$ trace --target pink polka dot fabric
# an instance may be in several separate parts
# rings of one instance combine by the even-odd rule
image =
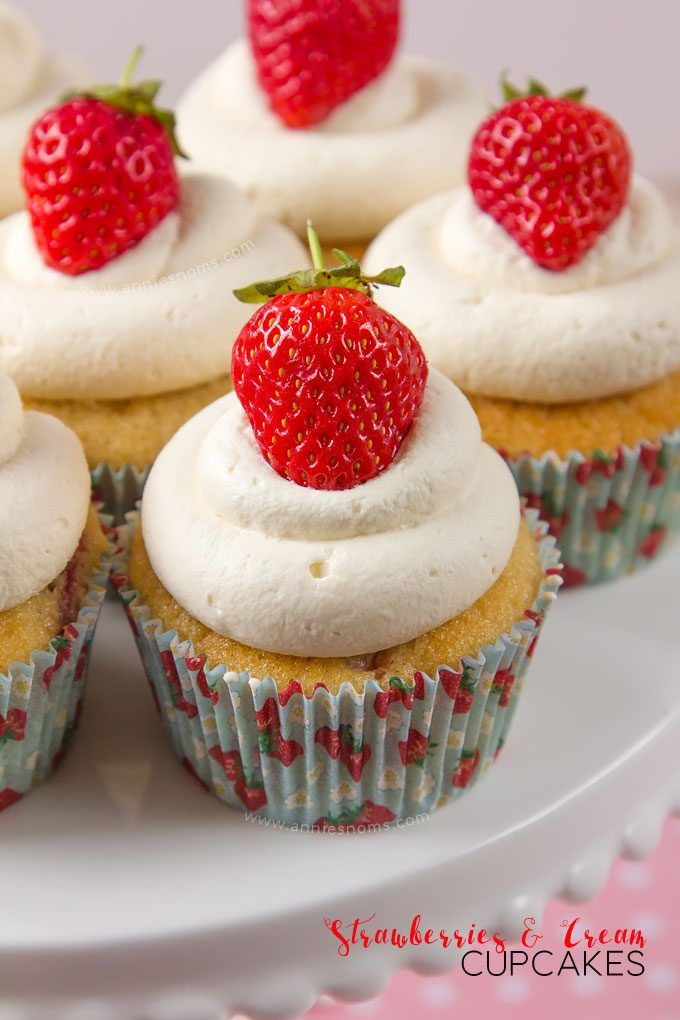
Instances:
[[[557,899],[548,906],[540,929],[547,934],[541,945],[561,956],[565,951],[559,939],[562,919],[578,916],[592,930],[632,927],[642,929],[647,939],[644,954],[645,973],[636,977],[564,976],[541,978],[528,971],[509,977],[467,977],[458,969],[446,976],[423,978],[410,973],[400,973],[379,998],[349,1007],[324,999],[305,1016],[310,1020],[350,1020],[366,1016],[374,1020],[410,1020],[414,1017],[450,1017],[456,1015],[486,1018],[518,1016],[525,1020],[625,1020],[680,1020],[680,819],[669,819],[659,848],[643,862],[616,861],[606,887],[597,899],[584,904],[567,904]],[[558,933],[554,940],[547,937],[552,933]]]

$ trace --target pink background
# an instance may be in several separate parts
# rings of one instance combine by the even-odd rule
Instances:
[[[541,928],[546,934],[540,948],[553,948],[560,959],[565,951],[558,939],[548,940],[548,932],[559,932],[562,918],[580,916],[590,929],[629,927],[641,928],[647,939],[644,954],[645,973],[639,977],[607,977],[563,975],[559,978],[542,978],[522,973],[509,977],[466,977],[459,969],[442,977],[422,978],[410,973],[399,974],[380,998],[348,1007],[324,998],[307,1016],[305,1020],[350,1020],[363,1017],[380,1020],[411,1020],[415,1017],[450,1017],[457,1014],[482,1020],[495,1016],[533,1020],[605,1020],[680,1020],[680,882],[677,875],[680,858],[680,819],[669,819],[659,848],[643,862],[616,861],[606,888],[595,901],[576,905],[557,900],[549,904]]]

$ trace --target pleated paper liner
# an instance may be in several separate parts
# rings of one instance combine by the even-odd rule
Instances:
[[[113,546],[109,546],[92,578],[90,587],[75,621],[68,624],[61,633],[52,639],[49,649],[33,651],[27,663],[11,662],[8,675],[0,674],[0,811],[10,806],[46,780],[62,759],[78,724],[81,710],[90,651],[97,623],[106,592]],[[110,518],[100,517],[103,527],[109,531]]]
[[[563,560],[565,585],[570,586],[614,580],[647,564],[662,552],[680,528],[680,428],[652,442],[643,441],[634,448],[622,448],[612,457],[598,452],[589,458],[574,450],[564,459],[551,452],[537,458],[527,453],[515,458],[504,456],[521,494],[548,524],[550,532],[557,540]]]
[[[117,469],[107,463],[103,462],[91,471],[93,495],[106,514],[111,516],[116,525],[124,522],[126,513],[134,509],[142,494],[151,465],[140,469],[128,462]]]
[[[546,614],[561,583],[559,555],[545,525],[531,509],[526,515],[537,542],[544,575],[534,604],[509,632],[471,657],[438,669],[434,678],[417,671],[413,677],[391,677],[386,691],[371,679],[360,694],[348,683],[334,696],[321,686],[307,697],[295,681],[279,694],[273,678],[255,679],[248,673],[234,673],[224,663],[207,671],[204,658],[195,654],[192,644],[164,626],[141,601],[126,577],[126,557],[138,518],[134,513],[118,531],[120,551],[111,575],[128,615],[159,713],[175,754],[206,788],[231,807],[296,826],[340,827],[358,830],[416,816],[462,794],[489,768],[505,741],[523,687],[525,674]]]

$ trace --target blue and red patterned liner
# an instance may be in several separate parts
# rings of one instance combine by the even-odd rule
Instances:
[[[110,565],[110,550],[102,559],[76,620],[65,627],[62,633],[52,639],[49,649],[33,651],[27,663],[11,662],[8,675],[0,674],[0,811],[9,807],[46,780],[62,760],[79,722],[90,650],[107,587]]]
[[[420,671],[409,677],[391,677],[385,690],[371,678],[360,693],[346,682],[335,696],[320,684],[309,697],[295,681],[280,693],[272,677],[260,679],[230,671],[226,663],[207,670],[204,657],[196,654],[192,644],[164,626],[131,588],[125,572],[127,554],[138,515],[128,514],[128,524],[118,529],[120,551],[111,576],[125,607],[144,665],[155,703],[175,754],[200,783],[229,806],[292,825],[360,831],[417,816],[461,795],[490,767],[505,741],[523,688],[525,674],[547,613],[561,583],[561,568],[555,542],[532,509],[525,514],[536,538],[544,573],[539,592],[530,611],[506,634],[474,656],[439,668],[433,678]]]
[[[105,462],[101,462],[91,472],[93,497],[102,507],[103,512],[110,515],[116,525],[124,522],[126,513],[134,509],[141,497],[151,466],[148,465],[141,469],[130,463],[123,464],[119,469]]]
[[[513,459],[501,451],[528,506],[535,508],[547,523],[560,548],[563,561],[565,587],[614,580],[647,564],[663,551],[680,529],[680,428],[654,441],[643,441],[633,448],[621,447],[614,457],[598,452],[588,457],[574,450],[564,459],[551,452],[538,459],[527,452]]]

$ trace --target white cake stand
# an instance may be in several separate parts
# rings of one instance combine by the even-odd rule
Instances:
[[[89,701],[76,745],[54,780],[0,817],[0,1020],[216,1020],[235,1011],[262,1017],[294,1016],[306,1010],[324,992],[350,1000],[376,996],[399,967],[430,971],[450,969],[456,961],[440,948],[396,952],[382,947],[341,959],[322,917],[377,917],[385,926],[404,925],[418,912],[433,929],[479,924],[513,930],[527,914],[539,918],[545,902],[559,892],[580,899],[592,897],[606,880],[612,860],[621,852],[643,855],[652,850],[668,810],[680,806],[680,615],[678,597],[680,546],[645,572],[614,585],[562,594],[547,626],[508,747],[496,767],[470,794],[414,827],[363,836],[303,835],[256,825],[204,794],[169,755],[121,609],[107,602],[95,645]]]

